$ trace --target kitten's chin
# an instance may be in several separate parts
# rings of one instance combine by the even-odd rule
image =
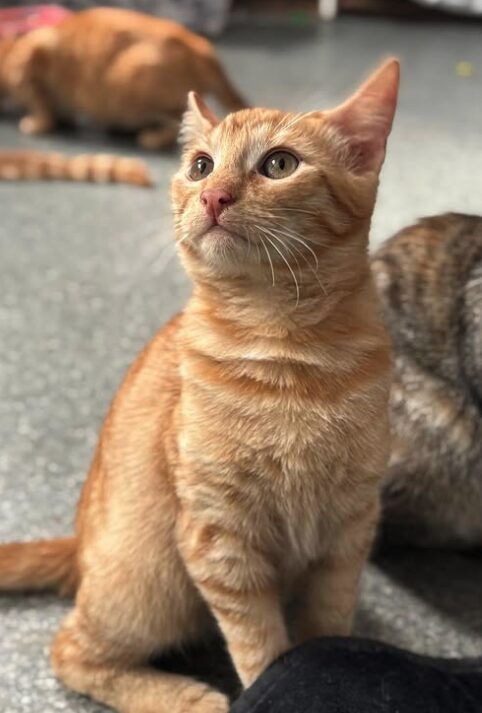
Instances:
[[[200,237],[201,249],[225,249],[231,247],[235,249],[245,245],[247,241],[245,238],[228,230],[220,225],[215,225]]]
[[[248,241],[243,237],[237,234],[233,233],[221,226],[217,225],[209,229],[208,231],[198,238],[196,248],[201,258],[212,264],[221,265],[225,265],[238,262],[240,257],[245,257],[248,246]]]
[[[248,239],[230,231],[219,224],[210,228],[204,233],[192,238],[187,242],[181,243],[180,257],[186,270],[194,280],[217,279],[231,279],[245,277],[252,274],[257,269],[256,254]]]

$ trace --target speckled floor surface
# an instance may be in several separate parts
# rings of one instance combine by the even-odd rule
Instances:
[[[158,183],[153,191],[124,187],[57,184],[0,185],[0,533],[1,541],[61,534],[70,530],[76,498],[90,459],[101,419],[127,365],[149,336],[181,305],[190,289],[172,251],[167,193],[169,180],[177,161],[175,153],[148,159]],[[314,30],[250,27],[233,28],[219,44],[229,70],[254,103],[298,109],[329,106],[344,96],[379,57],[393,52],[403,59],[403,82],[399,115],[391,142],[373,229],[374,244],[417,216],[444,210],[482,211],[482,26],[411,24],[344,18],[335,26]],[[405,553],[381,557],[366,572],[356,631],[422,652],[445,655],[480,655],[482,651],[482,556],[475,555]],[[0,601],[0,712],[5,713],[46,713],[58,710],[92,713],[101,708],[62,690],[48,670],[47,647],[58,622],[68,606],[51,597],[1,596]],[[71,151],[131,148],[91,134],[62,135],[36,141],[20,138],[12,124],[0,122],[0,146],[42,146]],[[475,71],[473,78],[458,78],[454,67],[459,60],[472,61]]]

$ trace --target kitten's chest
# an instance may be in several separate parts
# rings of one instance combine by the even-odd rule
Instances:
[[[183,455],[192,465],[187,469],[203,473],[189,482],[189,487],[199,487],[204,494],[209,487],[209,502],[215,512],[229,512],[242,529],[246,538],[256,538],[256,544],[272,552],[277,567],[288,575],[296,574],[321,557],[338,533],[343,520],[352,510],[364,486],[363,482],[370,445],[373,451],[378,438],[373,427],[386,404],[385,395],[372,397],[371,388],[349,389],[334,367],[324,379],[319,370],[295,368],[275,371],[276,378],[265,379],[265,368],[251,369],[248,379],[245,368],[229,372],[217,363],[204,363],[202,371],[197,365],[186,372],[191,378],[182,398],[183,428]],[[344,388],[332,385],[342,381]]]
[[[272,551],[280,571],[288,581],[300,574],[312,563],[318,561],[329,549],[333,538],[337,536],[344,512],[348,512],[353,506],[353,493],[349,487],[353,472],[351,448],[342,439],[335,419],[329,419],[322,408],[312,408],[307,404],[302,408],[288,408],[261,419],[244,433],[246,440],[241,448],[238,443],[232,452],[240,454],[239,469],[233,470],[233,477],[238,486],[241,482],[250,492],[252,508],[243,514],[252,533],[262,522],[265,528],[262,538],[265,542],[272,542]],[[246,443],[250,443],[250,451],[245,451]]]
[[[280,569],[289,577],[301,571],[312,562],[317,562],[328,549],[339,528],[342,519],[341,514],[352,508],[352,502],[347,487],[352,471],[350,463],[340,444],[335,441],[331,430],[319,424],[307,435],[308,423],[304,420],[302,429],[293,429],[291,442],[284,445],[273,443],[270,451],[266,452],[259,462],[258,473],[263,486],[260,501],[269,519],[273,518],[278,524],[278,548]]]
[[[199,454],[204,462],[212,464],[215,470],[217,463],[227,463],[234,474],[256,474],[255,483],[274,501],[280,496],[304,510],[323,496],[328,497],[333,485],[345,472],[350,458],[348,444],[352,439],[351,432],[356,410],[348,398],[341,397],[334,401],[330,392],[329,379],[311,375],[293,373],[293,369],[284,371],[280,369],[276,372],[276,380],[269,381],[240,375],[218,378],[218,373],[209,373],[190,385],[183,394],[184,442],[188,443],[191,454]]]

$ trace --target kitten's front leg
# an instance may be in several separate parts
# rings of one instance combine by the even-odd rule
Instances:
[[[55,118],[47,97],[41,89],[33,84],[22,88],[22,99],[24,103],[28,108],[29,113],[22,117],[19,122],[19,128],[22,133],[30,135],[38,135],[50,132],[55,126]]]
[[[277,588],[275,572],[262,554],[237,535],[235,529],[226,529],[222,526],[212,524],[185,513],[178,529],[180,549],[189,572],[215,617],[225,638],[233,663],[243,684],[246,688],[267,668],[270,663],[290,647]]]
[[[296,642],[301,643],[309,639],[324,636],[346,636],[350,634],[357,603],[360,577],[371,548],[378,520],[379,505],[378,497],[360,511],[353,514],[343,527],[331,551],[322,559],[314,564],[303,580],[300,593],[300,604],[298,616],[295,624]]]
[[[39,135],[47,133],[53,129],[54,125],[53,119],[45,114],[36,113],[32,113],[21,118],[19,122],[19,129],[23,134],[30,135]]]

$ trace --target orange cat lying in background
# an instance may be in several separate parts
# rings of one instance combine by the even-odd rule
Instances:
[[[193,679],[149,669],[149,656],[210,635],[217,621],[243,685],[249,686],[272,661],[293,644],[315,636],[349,634],[356,603],[360,574],[372,543],[379,513],[379,481],[385,472],[389,442],[387,412],[390,360],[387,338],[379,316],[367,259],[368,234],[382,163],[396,105],[399,65],[393,60],[384,65],[348,102],[331,111],[294,115],[266,109],[247,109],[219,121],[193,93],[181,132],[185,145],[181,169],[174,179],[172,193],[179,255],[195,286],[185,310],[162,328],[131,368],[112,405],[80,501],[74,537],[44,542],[0,546],[0,587],[5,590],[54,588],[77,598],[53,644],[52,664],[65,684],[125,713],[226,713],[229,703],[224,695]],[[292,597],[299,602],[291,640],[284,622],[283,605]]]
[[[126,10],[111,8],[98,8],[74,14],[52,27],[38,29],[16,39],[4,40],[0,45],[0,98],[3,93],[29,112],[20,122],[20,129],[27,134],[38,134],[50,131],[58,118],[73,118],[82,114],[103,126],[136,131],[138,143],[147,148],[159,148],[173,143],[176,138],[188,91],[194,90],[202,94],[213,94],[230,112],[244,108],[246,103],[229,81],[211,43],[174,22]]]

